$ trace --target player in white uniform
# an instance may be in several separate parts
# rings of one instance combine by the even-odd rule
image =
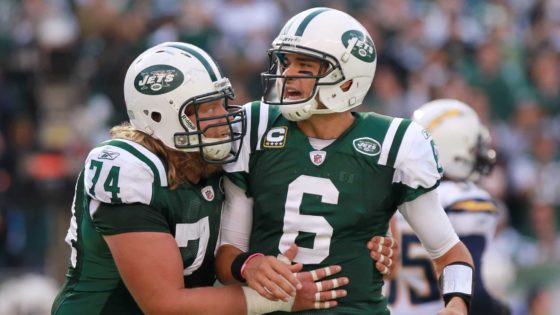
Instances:
[[[481,264],[484,252],[495,231],[497,220],[496,206],[490,195],[484,190],[476,185],[475,181],[481,176],[489,173],[495,159],[495,153],[489,146],[489,135],[486,128],[481,124],[476,113],[467,105],[455,100],[443,99],[427,103],[414,113],[413,120],[419,123],[431,133],[439,151],[440,160],[445,171],[443,180],[438,188],[439,199],[461,241],[469,248],[475,264],[475,286],[469,314],[479,314],[484,315],[509,313],[508,308],[492,298],[485,289],[481,273]],[[393,314],[400,315],[410,314],[419,315],[436,314],[443,304],[435,274],[428,254],[402,215],[396,213],[396,225],[400,235],[401,253],[401,268],[386,290]]]

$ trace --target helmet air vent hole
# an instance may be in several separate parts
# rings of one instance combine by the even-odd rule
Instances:
[[[154,121],[159,123],[161,121],[162,117],[161,113],[157,112],[152,112],[151,115],[151,119]]]

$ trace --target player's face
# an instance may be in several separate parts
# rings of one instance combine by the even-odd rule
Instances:
[[[204,136],[211,138],[221,138],[229,136],[229,129],[225,115],[228,113],[225,108],[223,99],[217,100],[189,106],[187,107],[186,112],[189,119],[194,122],[198,120],[195,114],[195,106],[198,106],[198,118],[200,131],[203,131]]]
[[[282,75],[287,76],[285,89],[283,97],[285,101],[295,101],[308,98],[313,91],[317,80],[315,76],[319,75],[322,70],[322,64],[320,60],[305,55],[288,53],[283,55],[282,62]],[[289,76],[299,76],[296,78],[289,78]]]

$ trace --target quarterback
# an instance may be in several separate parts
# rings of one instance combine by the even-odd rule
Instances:
[[[342,274],[350,279],[346,296],[338,300],[338,306],[331,310],[315,310],[307,313],[364,314],[390,314],[381,291],[383,283],[382,275],[376,268],[366,245],[373,235],[385,235],[391,218],[397,208],[412,226],[433,259],[442,282],[446,302],[440,314],[467,314],[473,283],[473,263],[467,248],[460,242],[439,202],[436,191],[442,171],[438,162],[436,149],[430,136],[420,125],[409,120],[373,114],[355,113],[350,110],[361,104],[373,80],[377,58],[374,44],[366,29],[352,17],[343,12],[327,8],[313,8],[297,14],[285,24],[269,50],[270,69],[262,75],[264,86],[263,99],[246,105],[247,131],[238,161],[225,166],[228,175],[221,244],[218,254],[218,276],[224,281],[244,281],[264,296],[278,296],[288,278],[284,277],[277,265],[271,265],[267,256],[277,256],[295,242],[300,248],[293,262],[304,264],[304,271],[334,264],[342,265]]]
[[[76,184],[70,227],[66,239],[72,249],[65,283],[52,307],[52,314],[62,315],[91,314],[258,314],[276,310],[297,310],[313,307],[316,299],[330,303],[345,292],[334,288],[345,283],[345,278],[321,281],[325,276],[339,272],[340,266],[335,266],[298,274],[296,286],[302,285],[295,299],[279,302],[270,302],[248,287],[234,286],[212,287],[215,281],[214,254],[218,238],[224,195],[221,186],[221,164],[236,160],[247,127],[244,108],[227,105],[234,95],[230,83],[207,53],[195,46],[183,43],[165,43],[149,49],[136,58],[129,68],[124,83],[125,100],[130,123],[111,129],[112,139],[100,144],[89,153]],[[297,248],[293,246],[284,253],[289,259],[296,255]],[[298,272],[302,265],[284,265],[292,272]]]

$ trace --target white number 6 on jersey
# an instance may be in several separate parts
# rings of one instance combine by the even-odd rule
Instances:
[[[288,192],[285,207],[283,234],[280,240],[279,247],[280,253],[284,253],[295,241],[299,231],[313,233],[315,234],[315,238],[313,248],[306,248],[300,247],[294,261],[305,264],[314,264],[321,263],[324,259],[328,257],[333,229],[326,219],[321,216],[300,214],[300,208],[304,194],[310,194],[322,196],[321,202],[334,205],[338,204],[338,200],[339,192],[330,179],[301,175],[288,186]]]

